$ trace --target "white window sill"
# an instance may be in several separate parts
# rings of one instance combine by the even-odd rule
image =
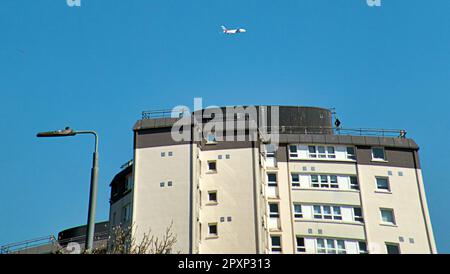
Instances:
[[[209,235],[211,236],[208,236],[204,239],[208,240],[217,239],[220,237],[217,235]]]
[[[217,173],[217,170],[209,170],[204,173],[206,174],[213,174]]]
[[[328,158],[289,158],[289,160],[293,160],[310,161],[325,161],[342,162],[346,162],[355,163],[356,161],[357,160],[350,159],[346,159]]]
[[[372,157],[371,161],[374,162],[376,162],[387,163],[388,161],[384,159],[373,159]]]
[[[315,188],[307,187],[309,188],[295,187],[291,187],[293,191],[296,190],[316,191],[320,191],[339,192],[357,193],[359,193],[359,190],[349,189],[330,188]]]
[[[206,206],[215,206],[219,204],[218,202],[209,202],[204,205]]]
[[[365,223],[359,222],[348,221],[334,220],[316,219],[307,219],[305,218],[301,219],[297,218],[293,221],[298,222],[305,222],[324,223],[334,223],[341,224],[352,225],[363,226],[364,224]]]
[[[391,223],[380,223],[381,226],[392,227],[399,227],[395,224]]]
[[[205,145],[215,145],[219,143],[216,141],[206,141]]]
[[[376,190],[373,192],[380,194],[392,194],[392,192],[387,190]]]

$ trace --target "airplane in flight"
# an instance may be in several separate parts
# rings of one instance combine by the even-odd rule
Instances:
[[[246,30],[242,28],[234,29],[228,29],[224,26],[221,26],[223,31],[223,33],[227,34],[231,34],[244,33],[246,32]]]

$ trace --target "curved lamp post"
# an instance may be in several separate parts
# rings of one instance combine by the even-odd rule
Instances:
[[[80,134],[90,134],[94,135],[95,139],[95,149],[93,155],[93,163],[91,171],[90,193],[89,200],[89,208],[87,226],[87,230],[85,246],[85,249],[88,253],[92,250],[94,238],[95,220],[96,203],[97,197],[98,173],[98,134],[94,131],[76,131],[68,127],[63,130],[54,131],[46,132],[41,132],[37,134],[37,137],[63,137],[74,136]]]

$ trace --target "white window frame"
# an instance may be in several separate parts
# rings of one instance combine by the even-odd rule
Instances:
[[[304,253],[306,252],[305,239],[304,237],[300,236],[296,236],[296,252],[300,253]],[[303,245],[299,245],[299,239],[302,239],[303,243]]]
[[[367,244],[365,241],[358,241],[358,253],[361,254],[369,254]],[[364,244],[365,245],[365,249],[361,249],[361,244]]]
[[[270,235],[271,251],[272,252],[278,252],[282,253],[282,236],[280,235]],[[274,245],[273,240],[274,236],[275,237],[279,238],[280,244],[278,245]]]
[[[357,176],[350,176],[348,177],[349,179],[349,188],[352,190],[358,190],[359,192],[360,188],[359,181]],[[352,181],[352,178],[355,178],[356,182],[357,183],[353,183]]]
[[[400,244],[391,242],[385,242],[386,253],[388,254],[392,254],[388,252],[388,245],[391,246],[396,246],[398,250],[398,253],[395,254],[401,254],[401,251]]]
[[[392,225],[396,225],[396,220],[395,216],[394,209],[390,208],[380,208],[380,212],[381,222],[383,224]],[[388,222],[383,220],[383,211],[388,212],[390,212],[392,216],[392,222]]]
[[[314,188],[320,188],[335,189],[339,189],[339,183],[338,185],[337,175],[329,175],[311,174],[310,177],[311,187]],[[317,177],[318,181],[317,182],[313,182],[313,177]],[[333,177],[335,178],[335,182],[332,183],[331,177],[332,178]],[[324,179],[326,179],[326,183],[325,181]]]
[[[327,220],[342,221],[342,210],[340,206],[332,205],[313,205],[313,219],[320,220]],[[325,213],[325,208],[329,208],[329,213]],[[318,208],[321,210],[318,212],[316,212],[316,208]]]
[[[298,173],[291,173],[291,183],[292,187],[299,187],[301,186],[300,181],[300,174]],[[294,181],[294,176],[296,176],[298,180],[296,181]]]
[[[376,176],[375,179],[376,187],[377,191],[386,192],[391,192],[391,189],[389,177]],[[386,180],[387,185],[387,189],[381,188],[379,188],[378,181],[380,179]]]
[[[208,191],[208,202],[211,203],[218,203],[218,198],[217,191],[213,190],[215,191]],[[210,194],[215,194],[216,199],[215,200],[211,200]]]
[[[215,160],[208,160],[207,163],[208,172],[217,172],[217,161]],[[210,167],[210,163],[214,163],[215,165],[215,169],[211,169]]]
[[[364,223],[364,221],[363,212],[361,207],[354,207],[352,210],[353,217],[353,221],[360,223]],[[360,216],[356,215],[355,210],[357,210],[358,208],[361,212],[361,215]]]
[[[348,160],[355,161],[357,160],[356,155],[356,147],[354,146],[346,146],[346,159]],[[347,149],[352,148],[354,153],[352,154],[347,151],[349,150]]]
[[[336,159],[336,148],[335,146],[323,145],[308,145],[308,158],[311,159]],[[312,148],[314,148],[314,152],[311,152]],[[329,152],[331,147],[333,152]]]
[[[277,187],[278,185],[278,174],[275,172],[268,172],[266,176],[267,178],[267,185],[270,187]],[[275,175],[275,181],[269,181],[269,175]]]
[[[208,223],[208,235],[211,237],[217,237],[219,235],[218,232],[218,223]],[[211,233],[211,227],[214,226],[216,227],[216,233]]]
[[[372,162],[373,161],[384,161],[382,162],[386,161],[386,152],[384,147],[371,147]],[[383,152],[383,158],[375,158],[374,153],[374,149],[381,149]]]
[[[289,158],[291,158],[295,159],[299,158],[298,147],[297,145],[289,145]],[[295,152],[292,151],[291,148],[295,148]]]
[[[316,238],[316,252],[320,254],[347,254],[347,251],[345,245],[345,240],[338,239],[324,238]],[[319,242],[323,242],[323,247],[319,247]],[[329,247],[327,244],[331,242],[333,245],[333,247]],[[344,248],[339,248],[339,243],[343,244]]]
[[[279,203],[269,203],[268,205],[269,217],[272,218],[279,218],[280,216],[280,208]],[[276,205],[277,207],[277,212],[272,212],[271,209],[271,205]]]
[[[303,219],[304,217],[303,208],[302,210],[302,205],[298,203],[294,203],[293,208],[294,215],[294,219]],[[297,211],[298,207],[300,210],[300,212]]]

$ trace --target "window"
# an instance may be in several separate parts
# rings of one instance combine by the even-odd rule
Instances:
[[[390,187],[389,183],[388,178],[384,177],[376,177],[376,181],[377,187],[378,190],[387,191],[389,192],[390,191]]]
[[[327,178],[329,178],[329,187],[334,188],[339,188],[337,180],[337,176],[333,175],[331,175]]]
[[[215,223],[211,223],[209,224],[208,225],[208,232],[210,236],[216,236],[218,235],[218,231],[217,224]]]
[[[291,176],[292,182],[292,186],[295,187],[300,187],[300,179],[299,174],[296,174],[292,173]]]
[[[161,152],[161,157],[165,157],[165,152]]]
[[[298,158],[298,154],[297,147],[298,146],[293,145],[289,146],[289,150],[290,154],[289,154],[291,158]]]
[[[271,251],[274,252],[282,252],[281,241],[281,236],[277,236],[273,235],[271,237]]]
[[[308,147],[309,153],[309,158],[317,158],[317,156],[316,147],[314,146],[310,146]]]
[[[321,238],[317,239],[316,240],[317,253],[328,254],[346,254],[345,244],[345,240],[325,239],[319,239]]]
[[[311,179],[312,187],[320,187],[319,180],[319,179],[318,175],[311,175]]]
[[[347,159],[352,160],[356,160],[356,156],[355,149],[354,147],[348,147],[346,148],[347,154]]]
[[[125,183],[125,192],[131,189],[132,187],[133,179],[132,175],[128,175],[130,176],[127,176],[125,180],[126,180]]]
[[[160,187],[164,187],[165,185],[165,183],[164,182],[160,182]]]
[[[277,174],[275,173],[269,173],[267,174],[268,186],[276,187],[277,185]]]
[[[332,146],[328,146],[327,148],[328,158],[334,159],[335,157],[336,159],[335,150],[333,146]]]
[[[398,244],[390,243],[386,243],[386,246],[387,254],[400,254],[400,249]]]
[[[296,237],[296,244],[297,252],[306,252],[305,243],[305,241],[303,237]]]
[[[222,159],[222,155],[218,155],[218,158],[219,160]]]
[[[314,219],[318,219],[335,220],[342,220],[342,216],[340,207],[338,206],[327,206],[315,205],[313,206],[314,212]]]
[[[326,153],[325,148],[324,146],[318,146],[317,149],[318,153],[318,157],[321,158],[325,158],[327,157]]]
[[[358,181],[356,176],[350,176],[350,189],[357,190],[359,190],[359,186]]]
[[[380,209],[381,217],[381,219],[383,223],[395,225],[395,222],[394,213],[392,209]]]
[[[311,179],[312,187],[323,188],[339,188],[339,186],[337,180],[337,176],[333,175],[311,175]]]
[[[208,200],[211,202],[217,202],[217,192],[215,191],[210,191],[212,192],[208,192]]]
[[[334,159],[336,158],[335,149],[333,146],[308,146],[308,152],[309,158],[315,158],[326,159],[326,158],[330,159]]]
[[[173,152],[169,151],[171,152],[168,152],[168,156],[171,157],[173,156]]]
[[[368,254],[367,246],[366,242],[363,242],[362,241],[358,242],[359,255],[360,254]]]
[[[216,161],[208,161],[208,170],[211,171],[217,171]]]
[[[376,147],[372,148],[372,160],[378,160],[385,161],[386,160],[385,156],[385,152],[383,148],[379,147]]]
[[[267,144],[266,146],[265,144],[265,149],[266,157],[275,157],[276,150],[274,144]]]
[[[171,187],[173,184],[173,182],[172,181],[168,181],[167,185],[169,186],[167,187]]]
[[[364,222],[364,221],[362,213],[362,209],[358,207],[354,207],[356,208],[353,208],[354,221],[357,222],[362,222],[360,223]]]
[[[230,155],[228,154],[226,154],[226,159],[230,159]]]
[[[122,209],[122,222],[125,223],[129,222],[131,219],[131,206],[132,205],[129,204],[125,205]]]
[[[279,207],[277,203],[270,203],[269,206],[269,217],[272,218],[279,218]]]
[[[300,204],[294,204],[294,217],[297,218],[303,218],[302,207]]]
[[[208,134],[206,139],[207,143],[216,143],[216,135],[212,133],[211,133],[209,134]]]
[[[232,217],[230,216],[228,216],[227,219],[228,222],[231,222],[232,221]]]

